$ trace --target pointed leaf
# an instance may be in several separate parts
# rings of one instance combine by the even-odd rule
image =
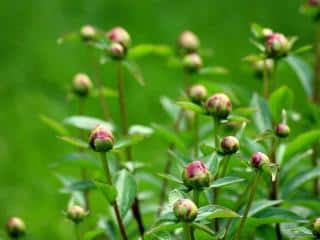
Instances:
[[[290,110],[293,104],[293,100],[294,96],[292,91],[286,86],[283,86],[277,89],[270,95],[268,103],[269,103],[269,108],[273,118],[276,122],[281,122],[282,111],[285,110]]]
[[[201,221],[205,219],[209,220],[217,218],[236,218],[240,217],[237,213],[232,210],[222,206],[216,205],[206,205],[208,206],[201,207],[199,208],[198,215],[195,221]]]
[[[185,101],[180,101],[176,103],[178,104],[176,105],[178,105],[187,110],[190,110],[197,113],[204,114],[205,114],[205,110],[200,106],[191,102]]]
[[[101,191],[109,203],[111,204],[116,200],[117,194],[117,189],[115,187],[105,183],[99,181],[95,181],[94,183],[98,190],[99,189]]]
[[[72,116],[63,120],[64,123],[71,126],[81,129],[90,130],[94,129],[97,125],[101,125],[111,131],[114,129],[111,123],[103,121],[103,120],[92,117],[84,116]]]
[[[158,177],[159,176],[162,178],[178,184],[183,184],[183,182],[179,179],[176,177],[169,174],[158,173]]]
[[[260,132],[263,132],[268,129],[272,129],[271,116],[268,106],[265,100],[257,95],[258,94],[254,94],[251,101],[251,106],[257,109],[257,111],[258,112],[254,113],[253,119],[255,123],[255,124]]]
[[[257,200],[259,201],[254,201],[252,204],[249,212],[248,215],[250,217],[258,213],[263,210],[272,206],[274,206],[279,204],[283,201],[281,200]]]
[[[41,121],[52,129],[56,131],[59,135],[68,135],[68,130],[59,122],[54,119],[51,118],[45,115],[41,114],[40,117],[40,119]]]
[[[238,177],[230,176],[226,176],[228,177],[221,178],[214,181],[213,184],[211,184],[209,188],[217,188],[230,185],[233,184],[241,182],[243,182],[245,179]]]
[[[80,139],[72,137],[64,136],[59,136],[58,138],[65,142],[66,142],[76,147],[82,148],[86,149],[84,148],[89,148],[89,144]]]
[[[142,86],[144,86],[145,85],[143,76],[138,65],[134,62],[130,61],[123,61],[123,64],[129,72],[138,83]]]

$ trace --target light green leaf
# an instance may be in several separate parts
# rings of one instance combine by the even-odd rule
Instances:
[[[149,136],[153,134],[154,130],[151,128],[146,126],[140,125],[132,125],[131,127],[130,125],[129,132],[128,130],[130,136],[131,135],[140,135],[148,137]]]
[[[177,118],[178,118],[179,113],[180,115],[181,108],[177,106],[177,104],[172,100],[165,96],[161,96],[160,98],[160,102],[162,106],[169,115],[175,122]]]
[[[208,206],[200,207],[198,211],[198,215],[195,221],[201,221],[205,219],[209,220],[217,218],[236,218],[240,217],[237,213],[232,210],[222,206],[216,205],[206,205]]]
[[[144,238],[146,240],[159,240],[159,238],[155,238],[154,235],[155,234],[161,232],[170,232],[176,229],[181,228],[182,224],[180,223],[164,223],[154,227],[145,233]]]
[[[105,234],[105,230],[103,229],[94,229],[96,230],[91,230],[85,233],[84,236],[84,240],[92,240],[101,235]]]
[[[233,184],[241,182],[243,182],[245,179],[238,177],[230,176],[226,176],[228,177],[221,178],[214,181],[213,184],[210,185],[210,188],[217,188],[230,185]]]
[[[205,110],[200,106],[191,102],[185,101],[181,101],[177,102],[177,104],[178,105],[183,108],[187,110],[190,110],[197,113],[204,114],[205,114]]]
[[[128,58],[133,59],[135,59],[143,57],[150,55],[167,56],[169,56],[173,54],[172,50],[169,46],[165,45],[161,45],[143,44],[139,44],[141,45],[137,45],[131,48],[128,55]]]
[[[75,181],[61,189],[61,192],[66,193],[68,193],[78,191],[82,191],[88,189],[93,189],[95,188],[95,184],[91,181]]]
[[[116,142],[116,143],[113,147],[112,152],[118,152],[128,147],[130,147],[134,145],[139,143],[140,142],[146,138],[142,135],[132,135],[130,136],[129,136]]]
[[[97,125],[101,125],[111,131],[115,130],[114,129],[111,123],[103,121],[103,120],[92,117],[84,116],[72,116],[63,120],[64,123],[71,126],[81,129],[90,130],[94,129]]]
[[[258,94],[254,94],[251,101],[251,107],[252,107],[258,110],[256,111],[258,112],[254,113],[253,118],[255,124],[260,132],[264,132],[265,130],[272,129],[271,116],[268,106],[265,100],[257,95]]]
[[[185,150],[186,148],[184,143],[180,138],[175,132],[164,127],[160,125],[156,124],[152,124],[152,126],[154,129],[156,134],[165,140],[170,144],[173,144],[178,148],[182,150]]]
[[[179,190],[177,189],[175,189],[169,192],[168,202],[169,200],[169,205],[172,205],[178,200],[186,197],[184,193],[183,193]]]
[[[281,115],[283,110],[290,110],[293,104],[293,100],[294,96],[293,92],[286,86],[283,86],[277,89],[270,95],[268,103],[269,103],[269,108],[273,118],[276,122],[281,122]]]
[[[283,158],[283,162],[284,162],[295,156],[298,152],[299,153],[303,152],[312,147],[311,146],[316,142],[319,141],[320,135],[320,130],[310,130],[312,131],[305,132],[298,136],[294,139],[288,144],[285,152]]]
[[[123,61],[123,66],[125,66],[128,71],[138,83],[142,86],[146,85],[145,84],[144,79],[139,67],[135,62],[129,61]]]
[[[124,217],[132,205],[136,196],[137,192],[137,185],[133,176],[126,170],[121,170],[117,175],[115,184],[118,194],[117,198],[117,202],[119,206],[120,212],[122,217]]]
[[[40,119],[41,121],[52,129],[56,131],[59,135],[67,135],[69,134],[67,129],[59,122],[45,115],[41,114],[40,117]]]
[[[183,184],[183,182],[179,179],[176,177],[169,174],[158,173],[158,177],[159,176],[162,178],[178,184]]]
[[[84,148],[89,148],[89,144],[82,140],[77,138],[65,136],[58,136],[58,138],[65,142],[66,142],[76,147],[82,148],[86,149]]]
[[[219,66],[213,66],[209,67],[205,67],[200,69],[199,74],[202,75],[224,75],[228,74],[228,70],[226,68]]]
[[[263,27],[256,23],[252,23],[250,26],[251,31],[256,38],[260,38],[264,37],[263,31]]]
[[[258,213],[263,210],[272,206],[274,206],[279,204],[283,201],[281,200],[257,200],[259,201],[254,201],[252,204],[249,212],[248,215],[250,217]]]
[[[197,229],[206,233],[212,237],[216,235],[216,233],[209,227],[203,224],[194,222],[193,221],[192,226],[196,229]]]
[[[286,61],[293,70],[294,70],[298,77],[305,91],[308,96],[311,96],[312,92],[312,88],[313,74],[311,67],[306,63],[305,63],[303,59],[297,56],[293,55],[290,55],[286,58],[285,59]]]
[[[74,154],[69,154],[62,158],[61,160],[51,163],[49,166],[53,168],[60,167],[67,167],[78,168],[95,169],[99,169],[100,165],[98,161],[90,155],[86,153],[72,153]]]
[[[101,191],[109,203],[111,204],[116,200],[117,194],[117,189],[115,187],[105,183],[99,181],[95,181],[94,183],[98,190],[99,189]]]

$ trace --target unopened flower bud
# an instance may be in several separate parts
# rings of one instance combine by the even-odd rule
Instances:
[[[183,31],[180,35],[178,41],[178,47],[187,52],[192,52],[196,51],[199,47],[200,46],[200,42],[197,36],[191,31],[190,31],[186,30],[188,31]]]
[[[127,49],[130,46],[131,42],[131,38],[129,34],[124,28],[120,27],[115,27],[109,32],[107,34],[108,39],[113,42],[119,43],[123,45],[123,47]]]
[[[113,147],[114,143],[114,138],[112,132],[109,130],[100,125],[97,126],[97,127],[92,130],[89,139],[89,143],[92,149],[97,152],[106,152],[110,151]]]
[[[271,35],[272,33],[273,35],[273,33],[272,29],[268,28],[263,28],[262,31],[262,33],[265,38]]]
[[[253,67],[254,69],[257,73],[262,75],[264,72],[265,70],[267,73],[271,73],[272,72],[274,67],[274,63],[273,59],[267,58],[269,59],[255,61],[253,64]]]
[[[196,218],[198,213],[198,209],[194,202],[188,199],[180,199],[176,201],[173,206],[173,211],[178,220],[184,222],[191,222]]]
[[[271,57],[280,57],[284,56],[288,53],[290,49],[288,40],[283,34],[279,33],[274,33],[268,36],[267,36],[265,44],[267,54]]]
[[[227,118],[230,113],[232,109],[232,104],[228,96],[222,93],[217,93],[208,98],[205,104],[205,106],[207,113],[213,116],[218,118],[223,119]]]
[[[111,43],[111,44],[108,49],[108,53],[110,57],[116,60],[120,60],[123,59],[126,53],[126,51],[124,47],[120,43],[115,42]]]
[[[316,7],[320,5],[320,1],[318,0],[308,0],[308,2],[309,6]]]
[[[80,33],[81,38],[85,41],[91,41],[96,39],[97,35],[96,29],[92,26],[90,25],[86,25],[81,28]]]
[[[194,161],[192,162],[186,166],[182,174],[182,178],[184,183],[187,187],[191,189],[200,190],[205,187],[209,187],[211,178],[211,175],[209,169],[200,161]]]
[[[221,148],[224,154],[233,154],[237,152],[239,150],[240,146],[239,142],[237,138],[233,136],[227,136],[223,138],[220,144],[221,146]]]
[[[191,86],[188,92],[189,97],[191,100],[193,102],[197,104],[201,104],[206,98],[208,94],[207,89],[202,85],[199,84]]]
[[[11,238],[17,239],[21,237],[25,234],[26,228],[25,224],[20,218],[16,217],[13,217],[9,219],[6,225],[6,229],[8,234]]]
[[[320,237],[320,218],[318,218],[314,221],[313,226],[313,227],[312,231],[314,236],[318,238]]]
[[[253,154],[251,158],[251,165],[256,168],[260,168],[261,167],[265,164],[269,164],[270,162],[270,160],[268,156],[263,153],[259,152],[257,152]]]
[[[71,220],[73,222],[77,224],[83,221],[88,214],[88,212],[81,206],[77,205],[73,205],[69,207],[66,214],[67,218]]]
[[[80,97],[86,97],[89,93],[92,87],[92,83],[90,79],[87,74],[81,73],[79,73],[74,76],[72,85],[72,89],[75,95],[76,95]]]
[[[186,71],[191,72],[191,73],[196,72],[202,67],[203,63],[201,57],[196,53],[190,53],[186,55],[185,56],[183,59],[183,66]]]
[[[276,126],[275,131],[276,135],[280,138],[284,138],[288,137],[290,133],[290,129],[289,126],[283,123],[280,123]]]

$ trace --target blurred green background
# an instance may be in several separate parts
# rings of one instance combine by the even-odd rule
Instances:
[[[164,43],[174,45],[178,35],[182,30],[191,29],[201,37],[202,46],[212,48],[214,52],[213,56],[205,59],[205,63],[225,66],[231,71],[226,80],[238,84],[250,89],[258,89],[259,84],[248,71],[243,71],[241,58],[256,49],[248,42],[250,34],[249,23],[256,22],[287,34],[300,36],[298,45],[310,44],[314,38],[312,22],[298,12],[301,1],[257,0],[223,1],[217,0],[177,1],[159,0],[116,1],[100,0],[47,0],[9,1],[1,0],[0,5],[0,25],[2,30],[0,37],[0,74],[1,78],[0,87],[0,120],[1,124],[0,139],[0,225],[4,225],[8,217],[14,215],[21,216],[27,223],[33,239],[70,239],[71,229],[61,214],[67,203],[67,196],[58,194],[60,183],[54,176],[56,172],[47,166],[73,149],[56,139],[55,133],[40,122],[39,115],[42,113],[60,120],[76,111],[76,106],[74,102],[67,101],[66,92],[74,74],[80,71],[85,72],[92,76],[91,60],[82,44],[73,44],[57,45],[56,39],[63,33],[78,30],[83,25],[88,23],[107,30],[116,25],[124,26],[131,34],[134,44],[145,43]],[[176,97],[182,84],[182,73],[178,70],[168,68],[166,60],[158,57],[147,57],[139,62],[146,80],[147,86],[143,89],[126,74],[126,90],[130,123],[147,124],[151,122],[165,122],[169,120],[161,109],[158,96],[165,95]],[[159,166],[163,166],[166,154],[165,149],[166,145],[157,139],[151,139],[134,149],[135,158]],[[114,79],[115,73],[111,65],[106,65],[100,69],[105,84],[112,87],[115,83]],[[295,75],[291,73],[280,73],[281,80],[298,88],[299,84]],[[91,99],[88,115],[101,117],[97,99]],[[116,122],[118,122],[117,100],[108,101]]]

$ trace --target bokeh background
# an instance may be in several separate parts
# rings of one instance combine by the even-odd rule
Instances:
[[[199,35],[203,46],[214,49],[213,56],[205,59],[205,63],[226,66],[231,73],[224,79],[252,90],[258,89],[260,83],[254,79],[251,71],[245,71],[241,58],[256,49],[248,42],[250,34],[249,23],[256,22],[287,34],[300,36],[298,46],[313,42],[314,36],[314,27],[310,19],[303,16],[298,11],[301,1],[257,0],[223,1],[217,0],[177,1],[161,0],[112,1],[106,0],[47,0],[9,1],[1,0],[0,5],[0,77],[0,213],[0,225],[4,225],[8,217],[14,215],[21,216],[27,223],[33,239],[70,239],[72,228],[63,220],[62,211],[66,207],[68,196],[57,193],[61,185],[55,176],[57,170],[49,168],[50,164],[73,149],[57,139],[53,131],[40,122],[39,115],[45,114],[59,120],[76,112],[76,103],[67,100],[67,91],[73,75],[79,71],[86,72],[92,76],[91,60],[81,43],[58,45],[56,40],[63,33],[78,30],[83,25],[89,23],[107,30],[116,25],[124,26],[131,34],[134,44],[144,43],[169,44],[174,45],[178,35],[182,30],[191,29]],[[160,106],[159,99],[161,95],[176,97],[182,84],[182,73],[178,70],[168,68],[166,59],[159,57],[147,57],[139,61],[147,84],[144,90],[126,74],[126,92],[129,108],[129,123],[149,124],[151,122],[167,122],[168,118]],[[151,139],[134,149],[135,158],[154,164],[154,172],[164,164],[166,144],[156,139]],[[280,81],[291,85],[296,89],[300,87],[296,76],[283,66],[280,70]],[[113,87],[115,72],[110,64],[99,69],[106,85]],[[88,115],[101,117],[97,99],[91,99]],[[118,114],[116,99],[110,99],[109,103],[116,122]]]

